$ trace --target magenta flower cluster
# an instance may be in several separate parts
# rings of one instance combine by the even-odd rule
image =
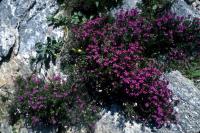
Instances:
[[[51,78],[51,82],[50,83],[46,83],[40,78],[36,75],[32,75],[30,79],[24,79],[22,78],[17,80],[18,84],[19,82],[17,92],[18,101],[20,105],[20,111],[28,115],[31,124],[34,125],[40,122],[43,122],[49,124],[58,124],[60,116],[59,116],[61,112],[60,111],[56,112],[56,107],[57,109],[62,104],[67,107],[68,103],[68,96],[70,92],[63,89],[64,83],[59,75],[56,75]],[[51,112],[54,108],[55,112]],[[61,102],[62,100],[61,104],[58,102]],[[63,84],[60,83],[63,82]]]
[[[45,81],[45,80],[36,75],[32,75],[31,77],[25,79],[20,76],[16,81],[17,88],[16,92],[17,104],[14,106],[19,110],[17,113],[29,121],[30,125],[34,126],[38,124],[51,125],[64,127],[65,126],[69,126],[67,127],[73,126],[77,124],[87,123],[88,122],[84,119],[85,115],[84,113],[88,113],[94,117],[96,110],[93,110],[94,106],[90,104],[86,104],[87,99],[84,93],[80,93],[76,88],[75,84],[65,80],[58,74],[56,74],[52,77],[48,77],[49,81]],[[91,124],[92,122],[88,123]]]
[[[168,83],[164,79],[160,79],[162,72],[153,66],[149,59],[145,57],[148,46],[144,47],[147,43],[151,43],[153,37],[155,37],[155,33],[153,30],[155,24],[149,22],[139,15],[138,11],[134,9],[126,12],[122,11],[117,15],[116,19],[104,18],[100,17],[90,21],[79,27],[74,28],[75,37],[80,41],[81,47],[85,48],[85,60],[87,65],[82,66],[85,78],[85,82],[91,85],[89,88],[94,88],[89,91],[94,91],[96,97],[100,97],[103,99],[111,99],[120,103],[125,103],[127,102],[132,104],[136,103],[137,105],[133,110],[138,114],[137,118],[146,123],[153,123],[156,127],[160,127],[169,122],[175,122],[175,114],[173,107],[172,92],[167,87]],[[159,20],[155,20],[156,24],[163,24],[163,18]],[[180,31],[185,29],[180,26]],[[162,46],[158,47],[162,49]],[[155,49],[155,51],[159,49]]]
[[[141,46],[142,46],[144,50],[143,55],[146,57],[157,57],[160,55],[164,55],[168,57],[167,59],[174,60],[180,60],[184,59],[189,56],[200,53],[200,19],[190,20],[184,17],[177,16],[172,13],[167,13],[160,17],[154,20],[150,20],[140,16],[137,10],[133,9],[127,12],[121,11],[116,15],[116,19],[104,18],[100,17],[89,21],[78,29],[76,27],[73,31],[80,32],[76,34],[76,37],[82,41],[84,40],[86,44],[91,43],[95,43],[94,44],[106,36],[107,37],[105,41],[113,44],[116,43],[126,43],[139,42]],[[107,30],[113,33],[108,36]],[[180,53],[178,52],[175,53],[175,49],[177,51],[181,51]]]
[[[188,18],[174,15],[176,14],[171,13],[167,13],[162,16],[151,22],[153,26],[152,29],[151,33],[153,34],[152,38],[149,41],[150,43],[147,42],[144,47],[146,47],[146,49],[152,53],[158,52],[156,53],[160,54],[164,54],[163,53],[167,54],[168,58],[168,59],[175,60],[181,60],[186,59],[186,57],[196,54],[200,53],[199,45],[200,47],[200,35],[199,37],[200,31],[200,19],[197,19],[191,20]]]
[[[139,118],[143,120],[145,121],[143,122],[150,122],[154,123],[156,127],[160,127],[164,125],[165,123],[168,124],[171,122],[175,122],[175,113],[173,109],[173,105],[174,105],[172,98],[172,93],[167,87],[168,83],[164,80],[160,80],[161,73],[158,69],[154,68],[147,67],[140,69],[134,73],[127,73],[125,77],[125,74],[123,80],[126,94],[128,94],[132,101],[133,102],[137,103],[138,106],[135,107],[136,112],[139,114]]]

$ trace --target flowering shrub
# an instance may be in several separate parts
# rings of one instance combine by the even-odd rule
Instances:
[[[170,55],[172,59],[182,59],[187,56],[193,55],[199,53],[200,35],[199,36],[200,30],[200,21],[199,19],[189,20],[183,17],[177,16],[174,14],[170,13],[166,13],[166,14],[158,18],[154,21],[152,23],[153,27],[152,28],[153,37],[148,41],[150,42],[145,44],[147,54],[152,55],[150,54],[154,53],[162,54],[165,53]],[[175,51],[179,51],[180,52],[175,52]]]
[[[167,87],[168,83],[164,79],[160,79],[162,72],[155,68],[155,67],[147,57],[151,57],[159,51],[167,51],[164,53],[168,53],[168,48],[172,48],[173,45],[160,46],[156,42],[158,38],[157,31],[154,26],[158,20],[151,22],[140,16],[136,9],[125,12],[122,11],[117,15],[116,20],[111,18],[103,17],[99,17],[93,20],[91,20],[79,27],[74,28],[75,37],[79,41],[80,47],[84,52],[83,61],[85,61],[80,68],[80,72],[82,73],[83,79],[91,95],[101,104],[107,104],[118,103],[127,111],[130,105],[134,107],[130,110],[138,115],[134,116],[147,124],[151,123],[158,128],[169,122],[175,122],[175,114],[173,107],[172,92]],[[159,35],[160,39],[166,39]],[[151,50],[151,54],[147,52]],[[153,47],[155,49],[149,49]],[[127,114],[131,114],[128,111]]]
[[[96,43],[96,42],[100,43],[102,40],[107,43],[126,43],[139,42],[141,46],[144,50],[142,53],[144,57],[158,58],[160,55],[164,55],[168,57],[168,59],[183,59],[194,54],[198,54],[200,50],[199,46],[200,38],[200,20],[198,19],[191,21],[183,17],[176,16],[175,14],[169,13],[165,14],[162,16],[154,20],[149,20],[142,17],[140,15],[135,9],[126,12],[121,11],[117,16],[116,20],[108,18],[97,18],[93,20],[88,21],[87,23],[80,27],[76,36],[80,41],[85,41],[80,44],[84,47],[91,43]],[[76,27],[74,31],[77,31]],[[174,52],[176,51],[182,51],[180,52]]]
[[[91,127],[97,117],[96,113],[98,110],[88,97],[87,93],[79,91],[76,86],[68,81],[63,80],[59,75],[55,75],[51,78],[49,82],[46,82],[37,76],[34,75],[29,78],[25,79],[21,78],[21,77],[16,80],[17,85],[16,96],[17,105],[15,105],[18,111],[17,115],[21,115],[23,118],[27,119],[29,123],[33,126],[35,126],[40,123],[44,125],[52,125],[57,126],[62,128],[65,127],[77,126],[78,127]]]
[[[137,118],[145,121],[143,122],[149,122],[154,124],[154,126],[159,127],[163,126],[166,123],[171,122],[175,122],[175,113],[173,110],[173,106],[174,104],[172,98],[172,92],[167,87],[168,83],[164,80],[160,80],[161,73],[158,69],[146,67],[147,68],[140,69],[135,73],[134,74],[128,73],[124,76],[123,80],[126,93],[127,94],[129,95],[130,101],[128,102],[133,102],[137,104],[138,105],[134,107],[134,111],[138,114]]]

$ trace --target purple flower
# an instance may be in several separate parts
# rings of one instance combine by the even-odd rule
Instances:
[[[56,81],[61,81],[61,76],[59,74],[55,74],[53,77],[53,80]]]
[[[35,116],[32,116],[31,121],[32,119],[32,124],[35,125],[39,122],[39,118]]]
[[[41,79],[40,79],[35,75],[33,75],[31,79],[32,79],[32,82],[38,85],[41,83]]]
[[[23,96],[19,96],[18,99],[19,102],[23,102],[24,98]]]

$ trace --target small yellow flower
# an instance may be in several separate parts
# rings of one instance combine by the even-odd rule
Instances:
[[[79,53],[83,51],[80,49],[77,50]]]

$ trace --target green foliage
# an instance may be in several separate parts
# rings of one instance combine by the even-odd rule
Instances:
[[[140,8],[142,11],[142,15],[151,19],[154,19],[160,15],[170,7],[173,2],[173,0],[142,0],[142,2],[137,4],[138,8]]]
[[[85,15],[84,15],[80,12],[74,12],[74,13],[71,17],[71,23],[74,24],[82,24],[86,22],[88,20]],[[92,16],[91,15],[89,19],[92,19],[94,17]]]
[[[75,12],[79,12],[79,11],[83,14],[88,18],[90,18],[90,16],[98,16],[100,14],[105,13],[112,8],[117,6],[118,5],[122,3],[122,0],[64,0],[63,2],[67,7],[71,7],[72,9],[72,15]]]
[[[36,68],[38,63],[42,64],[41,65],[42,68],[43,64],[47,70],[50,66],[50,62],[52,62],[55,66],[57,56],[60,54],[62,46],[63,46],[63,41],[59,40],[58,41],[53,38],[47,37],[47,43],[42,43],[40,42],[35,44],[36,52],[37,52],[36,57],[31,59],[31,63],[32,69]]]
[[[7,102],[9,99],[9,97],[2,95],[0,95],[0,98],[3,103]]]
[[[183,71],[182,69],[183,74],[185,74],[188,78],[193,79],[199,79],[200,77],[200,61],[198,57],[197,59],[191,60],[185,65],[182,66],[186,66],[184,67],[186,68],[182,67]]]
[[[64,16],[61,16],[61,15],[57,17],[53,16],[48,17],[47,20],[51,23],[49,24],[55,26],[53,27],[66,26],[64,25],[69,25],[69,22],[70,24],[69,18],[68,18]]]
[[[188,73],[189,77],[194,78],[200,78],[200,70],[194,70],[196,69],[192,70],[194,69],[187,71],[187,75]]]
[[[199,57],[193,57],[190,59],[188,59],[176,61],[171,61],[167,63],[169,64],[165,63],[165,70],[167,71],[178,70],[182,72],[185,76],[191,79],[199,79],[200,77],[200,62]]]
[[[47,18],[47,20],[51,23],[48,25],[53,25],[54,27],[65,26],[70,26],[74,25],[81,24],[85,23],[88,19],[92,19],[93,17],[94,16],[90,16],[90,18],[88,18],[83,14],[80,12],[74,12],[71,17],[68,17],[61,15],[57,17],[53,16]]]

